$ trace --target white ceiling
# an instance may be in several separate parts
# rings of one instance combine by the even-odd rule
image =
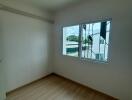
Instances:
[[[56,11],[68,6],[79,2],[84,0],[12,0],[15,1],[28,4],[34,6],[39,7],[39,8],[48,10],[52,11]]]

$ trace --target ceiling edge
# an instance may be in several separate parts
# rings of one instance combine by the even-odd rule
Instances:
[[[43,16],[38,16],[38,15],[27,12],[16,9],[2,4],[0,4],[0,10],[8,11],[9,12],[21,15],[29,17],[40,20],[45,21],[49,23],[54,24],[54,20],[42,17]]]

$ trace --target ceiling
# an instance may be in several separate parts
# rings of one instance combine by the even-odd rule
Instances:
[[[81,1],[84,1],[82,0],[12,0],[15,1],[28,4],[39,8],[44,9],[51,11],[56,11],[68,6],[73,4],[78,3]]]

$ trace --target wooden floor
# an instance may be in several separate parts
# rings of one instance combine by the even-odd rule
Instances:
[[[115,99],[114,99],[101,93],[100,93],[89,88],[87,88],[83,86],[71,81],[64,78],[60,77],[56,75],[51,75],[47,77],[35,82],[31,84],[18,89],[12,92],[7,94],[7,100],[117,100]]]

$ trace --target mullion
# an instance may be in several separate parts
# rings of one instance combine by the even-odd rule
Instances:
[[[92,30],[91,37],[92,35],[92,40],[94,35],[95,35],[94,32],[94,23],[90,23],[92,24],[86,24],[88,25],[84,24],[80,24],[79,27],[79,44],[78,42],[79,47],[78,56],[81,58],[88,58],[92,59],[94,53],[95,57],[96,55],[97,54],[93,52],[93,43],[90,44],[90,49],[89,47],[89,43],[88,41],[88,46],[87,44],[86,40],[87,42],[86,38],[87,40],[87,36],[91,35],[89,34],[90,30],[90,26]],[[99,56],[99,59],[97,60],[101,60],[101,54],[100,56],[101,52],[101,36],[99,36],[99,54],[98,52]],[[104,40],[104,59],[108,59],[106,58],[105,57],[106,57],[106,53],[109,53],[107,52],[106,51],[106,46],[108,46],[108,43],[107,45],[105,38]],[[85,26],[89,28],[87,28],[85,29],[87,30],[83,29],[83,25],[87,25]],[[89,57],[89,53],[90,55],[92,57]],[[84,46],[84,51],[83,48],[83,44]],[[108,22],[107,25],[109,24]],[[96,33],[99,34],[101,33]],[[107,32],[109,32],[108,30]]]
[[[88,44],[87,55],[87,59],[89,55],[89,42]],[[88,24],[89,26],[88,32],[88,36],[89,36],[90,28],[90,24]],[[88,39],[88,41],[89,41],[89,40]]]
[[[78,42],[79,46],[79,51],[78,55],[81,59],[82,55],[82,25],[79,25],[79,44]]]

